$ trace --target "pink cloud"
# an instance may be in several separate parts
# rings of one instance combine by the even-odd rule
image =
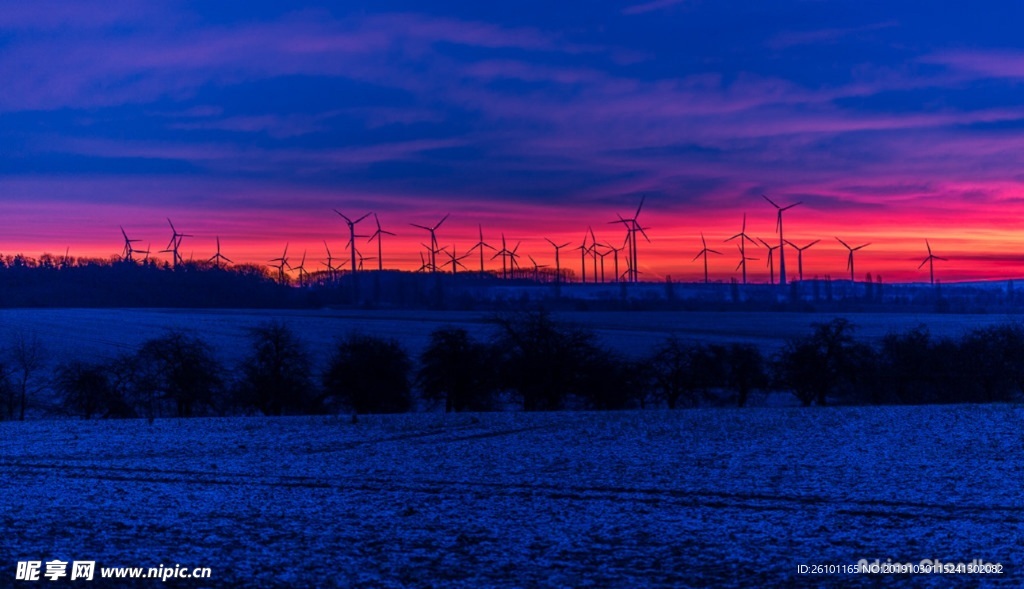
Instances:
[[[982,50],[953,50],[933,53],[919,59],[923,63],[943,65],[960,72],[979,77],[1004,78],[1019,78],[1024,77],[1024,52],[1016,51]]]

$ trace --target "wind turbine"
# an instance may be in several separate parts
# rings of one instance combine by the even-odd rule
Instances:
[[[761,243],[765,246],[768,251],[767,266],[770,271],[770,284],[774,284],[774,258],[773,254],[776,249],[779,249],[783,246],[772,246],[762,239],[758,238]],[[781,284],[781,276],[780,278],[780,286]]]
[[[298,271],[299,286],[304,286],[308,273],[304,268],[304,264],[306,256],[306,251],[304,250],[301,258],[300,265],[293,268]]]
[[[555,251],[556,275],[556,283],[560,283],[561,279],[560,262],[560,249],[567,247],[571,243],[569,242],[559,245],[557,244],[549,238],[545,238],[553,247]]]
[[[619,252],[624,250],[627,246],[629,239],[629,235],[628,233],[621,247],[617,248],[613,246],[606,244],[613,254],[615,277],[614,282],[619,282],[622,278],[619,272]]]
[[[372,213],[367,213],[355,220],[354,221],[336,209],[333,210],[344,219],[349,228],[350,235],[349,244],[348,244],[351,250],[351,271],[354,276],[357,271],[357,254],[355,242],[356,237],[355,232],[355,225],[362,221]]]
[[[708,265],[708,254],[711,253],[722,255],[719,251],[708,249],[703,233],[701,233],[702,249],[693,259],[692,262],[703,256],[704,260],[704,270],[705,284],[709,284]]]
[[[162,249],[160,253],[172,253],[173,266],[176,267],[179,263],[183,263],[183,259],[179,251],[180,246],[184,237],[193,237],[190,235],[182,234],[178,232],[169,218],[166,218],[172,230],[172,236],[164,251]]]
[[[291,266],[288,263],[287,252],[288,248],[288,244],[285,245],[284,251],[281,257],[269,260],[272,262],[279,262],[278,266],[271,266],[277,268],[279,276],[279,281],[281,284],[285,284],[285,277],[284,268],[287,267],[291,270]]]
[[[928,240],[926,238],[926,244],[928,255],[921,263],[918,267],[919,270],[925,263],[929,263],[930,282],[933,287],[935,283],[933,260],[948,261],[948,259],[934,255],[930,247]]]
[[[850,271],[850,276],[851,282],[855,282],[854,263],[854,252],[870,245],[870,242],[856,247],[852,247],[842,240],[837,237],[836,238],[848,251],[848,263],[847,267]]]
[[[760,259],[756,258],[747,257],[745,253],[745,249],[739,245],[737,245],[738,250],[740,254],[740,261],[736,268],[737,270],[742,267],[744,270],[744,281],[745,277],[746,261],[757,261]]]
[[[382,229],[376,213],[373,213],[376,226],[376,231],[369,237],[368,242],[370,242],[376,239],[378,244],[378,254],[377,258],[378,264],[378,271],[383,271],[382,256],[382,236],[385,235],[396,236],[396,234]]]
[[[597,250],[597,246],[604,247],[608,247],[603,244],[595,244],[594,251],[596,256],[600,257],[600,282],[603,283],[605,282],[605,259],[608,254],[612,253],[612,250],[610,248],[603,252]]]
[[[470,256],[468,252],[461,256],[457,256],[455,244],[451,245],[451,252],[445,251],[449,258],[449,262],[451,266],[452,273],[454,276],[457,272],[457,267],[460,266],[464,269],[467,267],[460,261]]]
[[[216,236],[216,252],[207,262],[214,262],[219,269],[221,261],[223,261],[230,263],[233,263],[232,260],[221,254],[219,236]]]
[[[373,261],[377,259],[376,257],[367,257],[360,253],[359,252],[358,259],[358,268],[361,272],[364,268],[364,261]]]
[[[533,265],[534,269],[534,281],[539,283],[539,269],[549,267],[546,265],[540,265],[531,257],[533,256],[527,255]]]
[[[747,273],[746,262],[748,259],[753,260],[757,260],[754,258],[747,258],[745,251],[745,245],[748,241],[756,246],[757,246],[757,242],[755,240],[745,233],[746,221],[746,215],[744,212],[741,232],[725,240],[727,242],[735,239],[739,239],[739,243],[738,245],[741,257],[740,263],[737,267],[739,270],[742,266],[742,278],[743,284],[747,284]]]
[[[501,256],[502,260],[502,275],[503,279],[507,279],[510,273],[509,270],[511,270],[512,277],[514,278],[514,271],[517,265],[515,258],[518,257],[516,251],[520,244],[517,243],[516,247],[512,250],[508,250],[504,234],[502,234],[502,247],[491,259]]]
[[[796,250],[798,255],[798,260],[799,280],[803,282],[802,259],[803,252],[819,242],[821,240],[815,240],[804,246],[800,247],[791,242],[786,240],[787,245],[788,244]]]
[[[482,229],[482,225],[478,225],[479,235],[479,241],[468,250],[467,254],[471,252],[475,249],[479,249],[480,267],[480,271],[481,277],[484,273],[484,248],[488,248],[494,251],[496,251],[494,247],[486,243],[483,238]]]
[[[779,283],[780,286],[785,286],[787,281],[786,276],[786,270],[783,243],[784,245],[783,228],[783,212],[784,212],[803,203],[799,202],[783,207],[781,207],[764,194],[762,194],[763,198],[773,206],[777,211],[777,220],[776,231],[779,235],[779,244],[777,248],[780,252],[779,260],[780,264]],[[771,263],[771,254],[769,254],[769,263]]]
[[[415,227],[423,229],[429,232],[431,237],[430,254],[430,262],[431,272],[436,271],[436,254],[439,252],[436,237],[436,231],[450,215],[450,213],[444,216],[438,223],[431,227],[415,224],[409,224]]]
[[[600,255],[598,251],[599,244],[597,241],[592,228],[588,226],[588,231],[590,232],[591,240],[590,253],[593,264],[593,269],[594,283],[599,283],[598,270],[598,256]],[[603,272],[602,277],[600,281],[603,281]]]
[[[581,283],[584,284],[586,283],[586,254],[590,251],[587,245],[587,233],[584,234],[584,239],[581,245],[572,249],[577,249],[581,251]]]
[[[136,251],[132,245],[134,243],[141,241],[137,239],[129,239],[123,227],[119,227],[123,236],[125,244],[121,256],[123,261],[131,262],[135,261],[132,256]]]
[[[517,252],[522,242],[517,242],[516,246],[509,252],[508,251],[508,255],[510,262],[511,272],[511,276],[514,280],[515,276],[515,271],[520,268],[518,261],[519,255]]]
[[[627,229],[629,248],[628,254],[630,273],[630,282],[638,282],[638,262],[636,233],[638,232],[642,234],[648,242],[651,242],[643,227],[639,225],[638,218],[645,200],[645,195],[641,199],[633,218],[625,218],[620,215],[618,220],[609,222],[610,223],[621,223],[625,225]]]
[[[429,262],[424,258],[423,252],[418,252],[421,260],[421,266],[414,272],[422,272],[427,270]]]
[[[325,239],[323,243],[324,243],[327,255],[327,259],[326,262],[320,262],[327,267],[328,273],[332,280],[334,280],[338,269],[337,267],[333,266],[334,259],[327,243]]]

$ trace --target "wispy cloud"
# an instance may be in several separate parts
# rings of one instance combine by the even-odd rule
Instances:
[[[627,7],[622,10],[622,14],[631,15],[642,14],[669,8],[676,5],[688,2],[691,0],[653,0],[651,1],[632,5]]]
[[[806,45],[829,44],[836,43],[848,37],[865,33],[897,27],[900,25],[895,21],[886,21],[853,27],[820,29],[801,31],[787,31],[776,34],[768,40],[767,45],[774,49],[783,49]]]

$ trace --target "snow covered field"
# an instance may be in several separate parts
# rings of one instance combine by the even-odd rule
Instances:
[[[907,586],[1021,586],[1024,563],[1024,409],[1012,406],[702,410],[660,412],[452,415],[424,414],[362,418],[355,425],[348,417],[256,418],[88,422],[67,420],[0,423],[0,586],[14,585],[14,563],[20,560],[96,560],[98,566],[211,566],[212,580],[171,586],[202,587],[452,587]],[[1005,566],[1001,577],[797,576],[798,564],[853,564],[863,558],[915,563],[926,558],[955,562],[979,559]],[[151,579],[130,587],[160,585]]]

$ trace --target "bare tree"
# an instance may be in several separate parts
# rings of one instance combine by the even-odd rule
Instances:
[[[47,361],[47,350],[35,333],[16,332],[8,350],[12,363],[13,384],[19,397],[19,420],[23,421],[29,395],[34,395],[43,389],[45,385],[42,373]]]

